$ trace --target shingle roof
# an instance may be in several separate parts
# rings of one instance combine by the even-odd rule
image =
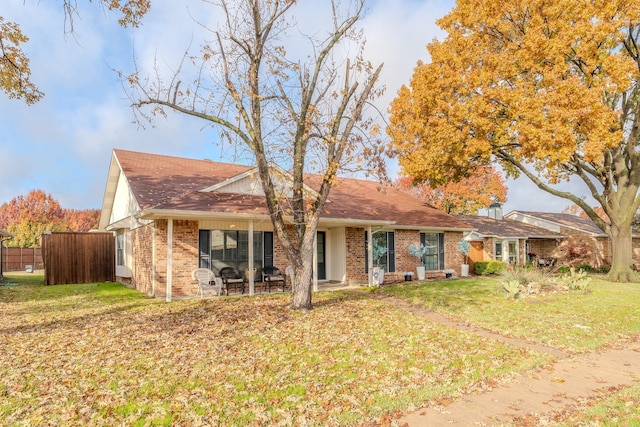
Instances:
[[[253,169],[249,166],[190,159],[121,150],[113,150],[141,209],[179,210],[183,211],[269,215],[264,196],[218,192],[199,192],[207,187]],[[472,227],[455,217],[432,207],[411,195],[389,186],[383,187],[377,182],[347,178],[337,178],[331,190],[322,218],[361,220],[390,221],[399,226],[410,226],[468,230]],[[306,183],[312,188],[318,188],[319,176],[307,176]]]
[[[556,223],[560,225],[569,227],[598,235],[602,235],[606,234],[589,218],[586,218],[570,214],[526,211],[515,211],[521,214],[537,218]]]
[[[561,238],[566,237],[561,234],[539,227],[506,218],[500,220],[491,218],[486,216],[458,215],[460,219],[477,229],[476,233],[486,236],[492,236],[506,238]]]

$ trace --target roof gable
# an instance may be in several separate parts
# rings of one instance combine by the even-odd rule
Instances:
[[[202,192],[215,192],[266,196],[259,178],[258,168],[256,167],[205,188],[199,190]],[[288,198],[292,196],[293,190],[293,178],[290,173],[276,165],[270,164],[270,174],[274,187],[275,192],[279,197]],[[318,194],[306,185],[304,187],[306,192],[314,197]]]

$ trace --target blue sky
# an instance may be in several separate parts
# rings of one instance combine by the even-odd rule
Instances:
[[[190,16],[214,20],[212,9],[199,0],[152,0],[152,9],[139,29],[124,29],[117,25],[117,16],[103,10],[94,2],[78,1],[80,16],[73,21],[75,34],[65,34],[65,21],[61,1],[5,0],[1,13],[5,20],[18,22],[31,40],[23,47],[31,61],[32,79],[46,95],[39,103],[29,106],[0,94],[0,205],[37,187],[51,194],[63,207],[77,209],[100,208],[106,183],[111,150],[117,148],[217,161],[233,161],[232,149],[215,144],[217,133],[203,127],[204,123],[178,115],[158,120],[156,129],[148,126],[143,129],[133,123],[134,117],[127,98],[114,70],[132,71],[134,54],[143,69],[156,57],[167,64],[177,64],[189,43],[199,47],[198,29]],[[381,80],[387,87],[386,96],[379,100],[379,108],[384,111],[402,84],[408,84],[417,60],[429,61],[425,45],[437,37],[444,37],[434,22],[453,8],[454,0],[378,0],[369,3],[369,13],[363,24],[367,41],[367,57],[374,64],[385,63]],[[505,205],[505,212],[515,209],[524,210],[559,211],[570,203],[538,190],[525,179],[509,182],[509,200]],[[300,2],[302,12],[316,14],[318,2]],[[391,171],[397,170],[392,160]]]

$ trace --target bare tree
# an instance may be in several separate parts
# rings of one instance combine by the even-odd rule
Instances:
[[[249,149],[255,159],[274,229],[294,271],[292,308],[311,309],[312,265],[318,220],[338,172],[366,169],[384,175],[383,145],[375,118],[363,116],[372,100],[381,95],[383,88],[376,86],[382,65],[375,68],[363,58],[364,37],[356,27],[364,12],[364,0],[354,0],[344,4],[334,1],[323,3],[323,7],[331,7],[332,20],[328,24],[325,37],[304,35],[296,26],[294,0],[220,0],[208,2],[222,11],[224,18],[218,29],[208,29],[213,39],[204,42],[198,55],[186,55],[176,72],[166,84],[157,68],[153,79],[141,79],[140,69],[128,77],[136,113],[149,120],[168,109],[199,118],[217,127],[224,139]],[[278,190],[275,164],[289,169],[292,177],[291,191],[284,195]],[[286,41],[304,42],[309,54],[295,56],[296,45],[286,46]],[[311,192],[305,184],[305,175],[311,172],[321,179]],[[188,67],[196,73],[190,78],[184,76]]]

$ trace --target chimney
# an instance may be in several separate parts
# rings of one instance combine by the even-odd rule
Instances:
[[[493,203],[489,206],[488,211],[488,217],[494,219],[498,220],[502,220],[503,218],[503,214],[501,205],[498,203]]]

